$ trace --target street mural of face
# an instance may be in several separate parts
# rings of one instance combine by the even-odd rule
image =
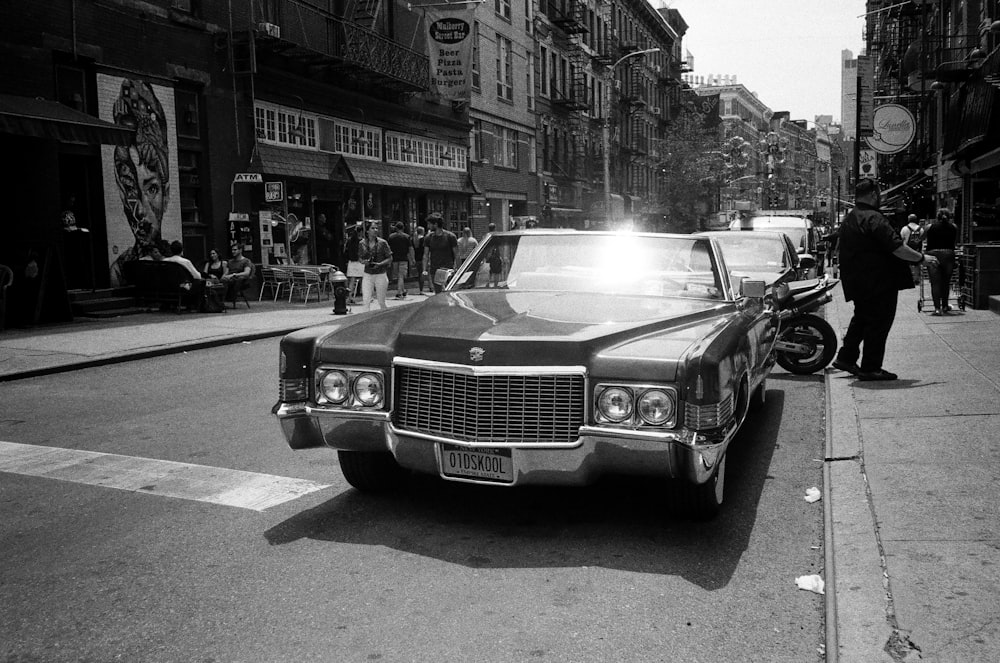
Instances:
[[[136,130],[135,143],[129,146],[117,146],[114,151],[115,176],[125,215],[138,246],[146,246],[160,239],[163,218],[169,199],[169,163],[166,119],[163,108],[151,86],[143,81],[124,79],[121,84],[121,92],[114,104],[113,115],[115,123]]]

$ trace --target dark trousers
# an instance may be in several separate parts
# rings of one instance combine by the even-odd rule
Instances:
[[[927,270],[931,288],[932,299],[936,310],[945,310],[948,303],[951,280],[955,264],[955,251],[942,249],[927,252],[939,260],[937,265],[928,265]]]
[[[873,295],[854,300],[854,312],[838,354],[838,360],[853,365],[861,356],[860,369],[864,372],[873,372],[881,369],[884,358],[887,338],[895,318],[898,294],[897,290],[886,293]]]

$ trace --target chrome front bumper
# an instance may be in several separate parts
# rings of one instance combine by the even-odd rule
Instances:
[[[326,446],[343,451],[391,452],[401,466],[417,472],[437,475],[449,480],[499,485],[495,483],[443,476],[437,455],[440,443],[473,448],[493,448],[503,446],[511,449],[514,474],[512,485],[586,485],[605,475],[640,475],[682,479],[700,485],[711,478],[716,464],[735,432],[735,425],[711,439],[694,444],[695,432],[683,429],[656,434],[583,426],[578,441],[571,446],[554,446],[478,444],[396,430],[386,412],[333,411],[302,404],[278,403],[273,409],[286,440],[292,450]]]

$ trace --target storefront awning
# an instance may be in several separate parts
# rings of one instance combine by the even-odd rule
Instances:
[[[321,152],[302,150],[289,149],[258,143],[257,148],[263,170],[266,174],[307,179],[330,180],[345,180],[350,181],[350,175],[342,166],[337,170],[341,158],[337,155]]]
[[[0,133],[2,133],[76,143],[119,145],[131,145],[134,141],[134,131],[99,119],[54,101],[17,96],[0,94]]]
[[[467,172],[442,170],[415,166],[407,166],[378,161],[372,161],[350,157],[343,157],[356,183],[398,188],[465,193],[470,194],[475,193]]]
[[[897,202],[909,189],[920,184],[931,177],[925,171],[919,171],[908,179],[898,184],[892,186],[882,191],[882,207],[891,207],[893,203]]]

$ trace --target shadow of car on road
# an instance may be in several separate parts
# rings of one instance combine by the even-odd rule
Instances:
[[[588,487],[524,487],[511,490],[443,481],[434,477],[413,474],[401,489],[391,494],[367,495],[352,489],[280,523],[263,533],[270,545],[283,545],[303,538],[349,544],[382,546],[473,568],[602,567],[634,572],[678,575],[708,590],[726,586],[747,546],[777,438],[784,401],[783,391],[769,390],[765,406],[751,414],[729,449],[725,503],[719,515],[710,522],[694,522],[667,516],[668,491],[662,480],[617,476]]]

